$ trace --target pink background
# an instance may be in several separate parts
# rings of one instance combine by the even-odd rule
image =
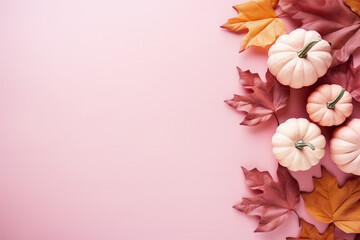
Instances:
[[[114,0],[2,0],[0,4],[0,147],[0,240],[119,240],[195,240],[284,239],[288,236],[298,236],[297,216],[292,215],[288,222],[271,233],[253,233],[258,220],[232,209],[232,205],[240,201],[242,197],[251,194],[244,185],[240,165],[249,168],[257,167],[275,174],[277,163],[271,152],[271,137],[277,127],[274,118],[258,127],[248,128],[237,125],[245,115],[235,112],[222,101],[240,92],[235,65],[264,75],[266,68],[266,50],[252,48],[239,55],[241,36],[229,33],[219,28],[228,18],[237,15],[231,6],[242,1],[228,0],[156,0],[152,1]],[[290,117],[305,116],[304,103],[309,90],[292,91],[291,105],[280,116],[281,122]],[[320,170],[319,165],[308,172],[292,174],[298,179],[303,190],[312,190],[312,175],[319,176]],[[327,157],[321,162],[343,180],[344,176]],[[313,223],[317,222],[306,213],[302,202],[298,210],[301,216]],[[327,226],[318,223],[321,231]],[[353,115],[360,117],[359,110]]]

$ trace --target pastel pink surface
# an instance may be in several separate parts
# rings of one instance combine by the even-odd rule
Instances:
[[[107,239],[196,240],[281,239],[298,234],[297,218],[293,214],[288,222],[271,233],[253,233],[258,219],[244,215],[230,207],[250,193],[243,183],[244,179],[240,166],[268,170],[275,177],[277,163],[272,155],[271,138],[277,125],[273,118],[266,123],[253,128],[238,126],[244,116],[235,112],[222,101],[240,92],[236,66],[264,75],[266,70],[266,50],[251,48],[239,55],[240,36],[221,30],[219,26],[237,13],[230,7],[240,2],[231,0],[186,1],[74,0],[16,0],[0,2],[0,115],[0,240],[98,240]],[[280,117],[281,122],[290,117],[306,116],[305,103],[307,94],[306,90],[302,92],[293,91],[289,106]],[[292,174],[299,180],[301,189],[312,190],[311,176],[321,174],[318,166],[308,172]],[[327,156],[321,161],[333,173],[344,176]],[[305,211],[302,202],[298,212],[309,221],[316,222]],[[358,109],[352,116],[360,116]],[[322,231],[326,225],[318,225]]]

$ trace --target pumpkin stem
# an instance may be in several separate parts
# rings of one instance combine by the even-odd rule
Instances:
[[[310,147],[314,152],[315,148],[310,142],[304,142],[303,140],[299,140],[299,141],[295,143],[295,147],[301,150],[304,149],[302,148],[306,146]]]
[[[312,41],[305,46],[300,50],[297,53],[299,58],[306,58],[307,56],[308,51],[316,44],[322,40],[320,39],[316,39]]]
[[[345,89],[343,88],[338,96],[333,100],[327,102],[326,105],[328,109],[335,109],[335,104],[338,103],[343,96],[345,92]]]

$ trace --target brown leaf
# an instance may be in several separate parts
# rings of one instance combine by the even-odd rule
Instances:
[[[302,229],[298,238],[294,238],[290,237],[286,238],[286,240],[307,240],[311,239],[316,240],[345,240],[343,239],[335,239],[334,232],[334,228],[336,227],[332,224],[327,228],[324,234],[320,234],[314,225],[308,223],[302,219],[300,221],[302,228]]]
[[[242,167],[245,177],[245,184],[252,190],[256,191],[257,195],[250,198],[243,198],[242,202],[232,206],[236,209],[252,216],[259,216],[260,220],[259,224],[255,232],[266,232],[271,231],[283,223],[295,208],[299,202],[299,198],[300,196],[298,183],[290,174],[286,168],[279,165],[277,170],[278,182],[275,182],[267,171],[263,172],[258,171],[256,168],[249,171]]]
[[[360,233],[360,177],[349,179],[342,188],[339,188],[336,178],[332,175],[324,168],[322,166],[322,178],[313,178],[315,188],[312,192],[306,193],[302,193],[306,208],[309,213],[320,222],[329,223],[333,223],[342,230],[347,233]]]
[[[246,49],[251,45],[264,47],[268,45],[273,43],[279,36],[285,34],[285,25],[281,19],[277,18],[277,16],[272,7],[277,4],[277,0],[258,0],[254,1],[249,1],[245,3],[233,6],[234,8],[239,14],[238,16],[230,19],[224,25],[220,26],[234,32],[241,32],[244,30],[248,29],[248,32],[245,36],[242,41],[240,52]]]
[[[280,0],[279,5],[284,12],[294,20],[300,20],[302,24],[301,28],[308,30],[314,30],[320,33],[324,39],[331,43],[333,60],[332,66],[336,66],[347,61],[349,57],[354,51],[360,47],[360,18],[339,0]]]
[[[360,66],[354,68],[353,62],[353,58],[351,56],[347,62],[334,68],[330,69],[324,77],[322,77],[320,81],[323,83],[332,83],[340,85],[347,90],[356,101],[360,102]]]
[[[244,72],[239,68],[237,68],[240,76],[240,83],[249,93],[245,95],[240,95],[234,94],[233,99],[226,100],[225,102],[237,111],[247,113],[245,119],[241,123],[241,125],[253,126],[268,120],[272,115],[272,114],[286,106],[288,102],[290,91],[288,86],[281,85],[271,73],[267,70],[266,77],[267,81],[263,82],[257,73],[252,73],[248,70]]]
[[[358,15],[360,16],[360,0],[343,0],[345,4],[349,6],[352,10],[354,12]]]

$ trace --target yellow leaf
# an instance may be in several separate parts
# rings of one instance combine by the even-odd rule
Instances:
[[[286,33],[285,30],[285,25],[281,19],[277,18],[277,16],[273,9],[272,4],[277,4],[277,0],[256,0],[233,6],[237,11],[239,13],[237,17],[231,18],[225,24],[220,27],[222,27],[235,32],[241,32],[246,29],[248,29],[248,33],[244,37],[242,40],[240,52],[246,49],[251,45],[256,46],[265,47],[270,44],[271,44],[280,36]]]
[[[358,15],[360,16],[360,0],[343,0],[345,4],[349,6],[352,10],[354,12]]]
[[[315,189],[309,193],[302,193],[302,196],[305,202],[306,210],[315,218],[319,221],[326,223],[333,223],[342,230],[347,233],[360,233],[360,177],[349,179],[342,188],[339,188],[336,178],[327,172],[325,168],[322,168],[322,178],[313,178]]]
[[[285,239],[288,240],[307,240],[311,239],[316,240],[345,240],[343,239],[335,239],[334,234],[334,230],[335,226],[332,224],[327,228],[324,234],[320,234],[314,225],[308,223],[302,219],[300,219],[300,224],[301,222],[302,229],[298,238],[293,238],[289,237]]]

